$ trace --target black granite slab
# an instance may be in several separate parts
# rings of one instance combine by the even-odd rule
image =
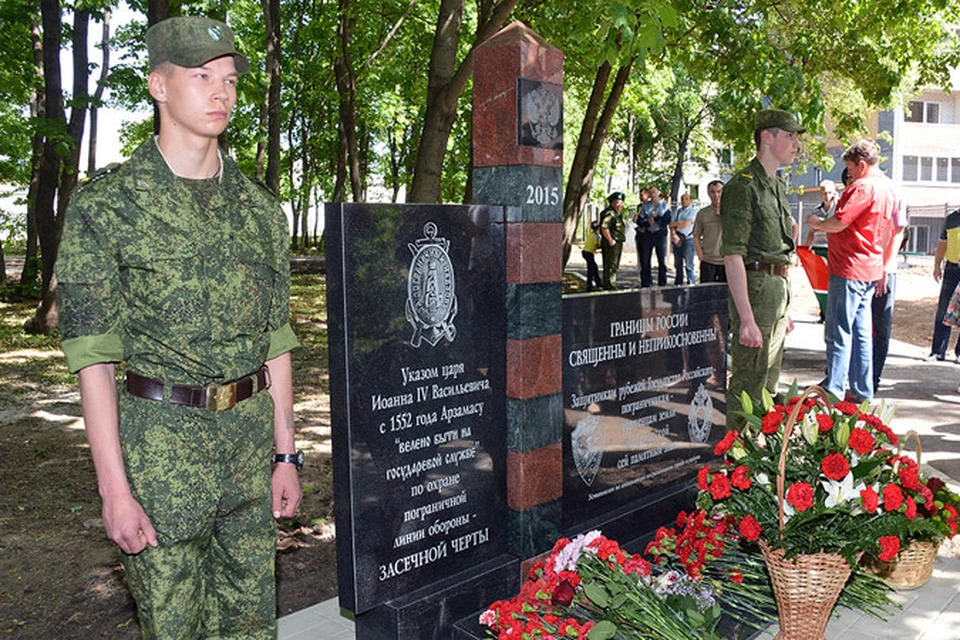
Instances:
[[[619,510],[629,510],[675,494],[691,481],[702,464],[714,459],[712,448],[725,432],[726,329],[728,320],[726,284],[624,292],[619,294],[570,296],[563,299],[564,326],[563,333],[564,452],[563,529],[576,530],[586,523],[608,520]]]
[[[339,599],[342,608],[357,614],[501,554],[506,546],[505,413],[505,296],[503,207],[475,206],[328,204],[326,210],[329,338]]]

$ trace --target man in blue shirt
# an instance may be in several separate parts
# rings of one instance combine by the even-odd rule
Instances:
[[[641,287],[652,287],[652,272],[651,268],[652,254],[656,251],[658,262],[658,286],[666,286],[667,277],[665,260],[667,231],[670,221],[670,212],[668,204],[660,198],[660,193],[657,187],[651,185],[648,189],[650,199],[642,204],[638,210],[633,220],[637,227],[637,245],[640,257],[641,275]]]
[[[697,209],[693,206],[692,199],[688,193],[684,193],[680,199],[681,207],[677,210],[673,220],[668,225],[674,250],[675,278],[675,285],[690,284],[695,284],[695,279],[693,259],[694,253],[694,245],[692,237],[693,225],[697,215]]]

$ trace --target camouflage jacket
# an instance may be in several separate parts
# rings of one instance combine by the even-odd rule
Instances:
[[[233,380],[254,372],[264,361],[294,348],[297,342],[289,323],[289,266],[287,221],[275,198],[243,175],[232,160],[224,156],[221,180],[207,207],[202,210],[187,182],[173,175],[152,139],[142,144],[124,164],[96,175],[76,191],[67,210],[56,269],[62,345],[71,372],[99,362],[124,362],[140,374],[179,383],[206,384]]]
[[[792,237],[793,219],[787,197],[787,188],[781,179],[769,177],[758,159],[754,158],[750,164],[739,172],[724,186],[721,204],[722,244],[721,255],[743,255],[745,263],[759,261],[776,265],[785,265],[790,263],[789,254],[795,250],[795,243]]]

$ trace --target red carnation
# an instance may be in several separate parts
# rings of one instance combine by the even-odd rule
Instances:
[[[906,488],[914,491],[918,490],[919,486],[918,469],[914,466],[904,466],[899,470],[898,474],[901,484]]]
[[[805,482],[797,482],[788,488],[786,497],[789,503],[800,513],[813,506],[814,502],[814,492],[810,484]]]
[[[901,490],[898,486],[891,483],[886,485],[882,490],[884,505],[884,509],[887,511],[897,511],[903,502],[903,494]]]
[[[894,536],[882,536],[879,541],[881,551],[880,552],[877,557],[884,562],[890,562],[896,557],[900,549],[900,541],[898,537]]]
[[[721,500],[729,497],[731,492],[731,486],[730,481],[723,473],[716,473],[713,476],[710,486],[710,493],[715,500]]]
[[[946,486],[944,482],[940,478],[936,477],[932,477],[927,481],[927,485],[931,491],[931,492],[935,493],[941,490]]]
[[[837,402],[834,406],[835,409],[841,413],[852,416],[858,414],[859,410],[857,405],[851,402],[841,401],[842,402]]]
[[[750,541],[754,541],[758,539],[761,533],[761,527],[754,517],[748,514],[741,521],[739,525],[739,531],[744,538]]]
[[[818,413],[816,416],[819,432],[824,433],[829,431],[833,427],[834,423],[833,419],[829,415]]]
[[[596,552],[597,557],[602,560],[606,560],[609,556],[618,552],[619,550],[619,546],[617,542],[613,540],[606,539],[598,548]]]
[[[908,520],[912,520],[916,517],[917,511],[917,506],[915,501],[912,496],[907,496],[905,500],[906,507],[905,511],[905,515]]]
[[[864,507],[868,513],[872,514],[876,512],[879,504],[879,497],[876,491],[872,487],[868,487],[860,491],[861,498],[862,498]]]
[[[874,436],[864,429],[857,427],[852,430],[849,439],[849,444],[858,454],[863,455],[869,452],[873,449],[875,441]]]
[[[897,445],[899,441],[895,433],[887,426],[880,423],[876,428],[877,431],[885,435],[888,441],[892,445]]]
[[[559,583],[552,594],[551,600],[551,604],[565,607],[570,605],[574,598],[575,593],[574,588],[568,581],[564,580]]]
[[[843,455],[838,453],[834,453],[825,457],[821,463],[821,467],[824,473],[829,479],[837,481],[841,480],[849,473],[849,463]]]
[[[705,466],[698,471],[697,480],[697,485],[699,489],[704,491],[708,489],[709,483],[709,477],[710,471],[709,467]]]
[[[784,415],[778,410],[772,410],[762,418],[761,432],[768,435],[775,433],[779,430],[780,425]]]
[[[864,414],[860,417],[866,424],[874,428],[874,429],[878,429],[885,426],[878,416],[871,414]]]
[[[744,491],[749,489],[752,483],[752,481],[749,475],[749,469],[746,467],[741,465],[736,467],[731,477],[731,482],[734,487],[740,490]]]
[[[739,434],[736,430],[729,430],[722,440],[714,447],[714,455],[724,455],[732,446]]]

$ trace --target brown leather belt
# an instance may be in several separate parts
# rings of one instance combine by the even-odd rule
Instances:
[[[221,385],[194,386],[179,384],[171,384],[169,402],[174,404],[206,409],[212,411],[221,411],[229,409],[258,392],[270,387],[268,368],[264,365],[255,373],[236,381]],[[159,401],[164,400],[164,381],[141,376],[129,370],[126,374],[126,387],[129,394],[142,398]]]
[[[762,272],[786,278],[788,276],[789,266],[787,265],[777,265],[756,261],[758,262],[745,263],[745,269],[748,271]]]

